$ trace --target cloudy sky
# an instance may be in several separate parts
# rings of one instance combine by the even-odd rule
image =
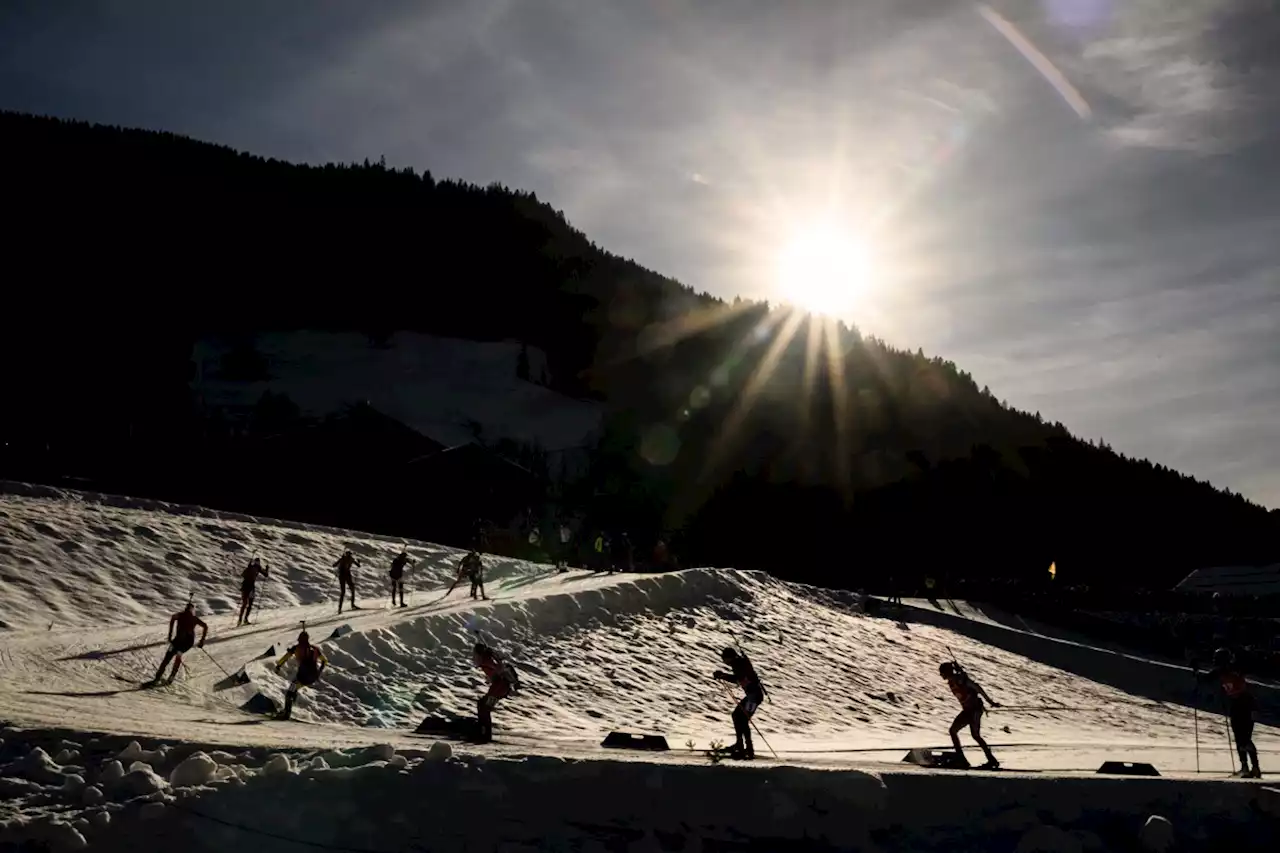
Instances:
[[[866,277],[842,311],[850,321],[896,345],[950,358],[1012,404],[1064,422],[1072,431],[1210,480],[1270,507],[1280,507],[1280,159],[1280,13],[1270,0],[995,0],[986,6],[950,0],[304,0],[198,2],[194,0],[9,0],[0,7],[0,108],[174,131],[270,156],[315,162],[376,159],[452,177],[535,190],[603,246],[716,295],[779,298],[776,260],[796,233],[833,223],[855,235],[865,252]]]

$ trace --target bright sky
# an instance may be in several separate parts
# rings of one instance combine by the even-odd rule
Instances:
[[[1094,437],[1280,508],[1280,170],[1271,151],[1280,140],[1280,63],[1272,49],[1278,24],[1263,1],[1005,0],[985,5],[939,0],[467,0],[172,3],[162,0],[45,3],[23,0],[0,7],[0,108],[169,130],[270,156],[311,161],[376,159],[482,183],[497,181],[538,192],[600,244],[704,291],[779,299],[782,293],[836,313],[895,345],[949,357],[1004,399]]]

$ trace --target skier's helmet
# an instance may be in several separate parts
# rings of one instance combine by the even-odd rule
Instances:
[[[309,635],[307,631],[303,629],[298,636],[298,643],[302,645],[309,645]]]
[[[1215,666],[1227,666],[1232,664],[1234,660],[1234,656],[1230,649],[1224,648],[1219,648],[1214,652],[1213,659]]]
[[[950,678],[954,676],[955,672],[955,664],[949,661],[948,662],[944,662],[940,665],[939,670],[941,677],[946,678]]]
[[[721,651],[721,657],[724,662],[728,664],[737,659],[739,655],[735,649],[731,647],[727,647]]]

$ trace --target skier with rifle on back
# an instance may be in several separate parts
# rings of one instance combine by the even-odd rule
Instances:
[[[171,617],[168,634],[169,647],[151,684],[158,684],[162,681],[164,670],[172,659],[173,667],[166,683],[172,683],[182,663],[184,653],[196,646],[203,648],[208,629],[206,624],[195,615],[193,601],[189,600],[184,609]],[[195,630],[198,626],[202,632],[198,644],[195,639]]]
[[[292,658],[297,660],[298,664],[297,670],[285,696],[285,705],[278,718],[284,720],[290,719],[293,705],[301,688],[315,684],[328,664],[327,658],[322,654],[318,647],[309,643],[309,633],[304,629],[299,634],[297,644],[289,649],[274,667],[278,674],[284,664]]]
[[[241,598],[241,604],[237,626],[250,624],[249,617],[256,598],[256,582],[259,577],[269,577],[268,570],[259,558],[255,556],[250,561],[242,573]]]
[[[406,569],[414,565],[414,561],[410,560],[407,554],[407,548],[402,548],[401,552],[394,557],[390,565],[390,571],[392,598],[392,606],[396,605],[397,591],[399,595],[399,604],[401,608],[405,606],[403,575]]]
[[[744,691],[744,695],[735,708],[732,715],[735,731],[735,745],[728,750],[728,757],[751,761],[754,757],[751,726],[751,719],[757,709],[764,701],[764,688],[749,659],[732,647],[726,647],[721,654],[721,658],[730,671],[716,671],[713,676],[717,680],[738,684]]]
[[[1240,778],[1261,778],[1257,749],[1253,741],[1255,698],[1246,680],[1235,663],[1234,655],[1228,648],[1218,648],[1213,655],[1214,669],[1206,673],[1195,673],[1198,683],[1217,681],[1221,684],[1228,706],[1228,716],[1240,761],[1240,769],[1237,774]],[[1248,767],[1252,759],[1252,768]]]
[[[344,598],[347,590],[350,589],[350,610],[360,609],[356,603],[354,579],[352,568],[360,565],[360,562],[348,548],[332,566],[338,569],[340,586],[340,595],[338,613],[342,613]]]
[[[477,642],[473,648],[473,659],[477,666],[483,670],[489,684],[489,688],[486,694],[480,698],[477,708],[478,731],[476,740],[480,743],[489,743],[493,736],[491,715],[498,702],[519,689],[519,677],[513,665],[491,647],[482,642]]]
[[[464,557],[460,563],[457,576],[454,582],[440,599],[443,600],[448,597],[465,576],[471,583],[471,598],[476,599],[478,589],[482,600],[488,600],[483,588],[483,563],[478,553],[473,549]]]
[[[939,673],[962,706],[962,710],[955,718],[950,728],[950,735],[958,760],[963,767],[970,766],[961,748],[958,732],[967,725],[973,738],[983,751],[987,759],[982,769],[999,769],[999,763],[986,742],[981,736],[981,718],[984,712],[984,697],[994,709],[1001,706],[992,700],[982,687],[972,679],[957,661],[947,661],[940,665]]]

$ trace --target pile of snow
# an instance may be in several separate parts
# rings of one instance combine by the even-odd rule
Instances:
[[[6,728],[0,731],[0,848],[34,842],[56,850],[126,850],[173,833],[200,840],[199,849],[293,850],[301,846],[359,850],[616,849],[651,851],[784,849],[803,842],[807,849],[938,851],[966,849],[1084,853],[1111,849],[1267,851],[1280,827],[1279,794],[1247,784],[1221,785],[1171,780],[1108,780],[953,775],[787,767],[744,768],[696,762],[647,763],[531,756],[514,759],[454,755],[445,747],[399,750],[388,744],[345,750],[204,749],[188,744],[140,744],[106,736],[52,744],[42,734]],[[76,763],[58,764],[47,753],[56,746]]]

